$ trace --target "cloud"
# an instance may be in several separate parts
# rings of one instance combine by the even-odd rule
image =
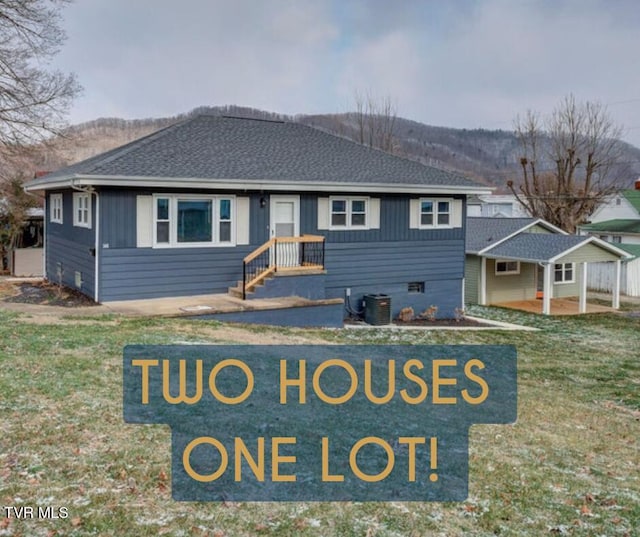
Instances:
[[[140,117],[176,114],[201,105],[238,104],[287,113],[339,112],[352,108],[355,90],[395,99],[400,115],[428,123],[461,127],[510,128],[513,116],[530,108],[548,113],[570,91],[580,98],[610,103],[639,99],[640,72],[637,68],[637,52],[640,48],[640,5],[634,0],[577,0],[526,2],[499,0],[440,2],[409,0],[393,4],[385,0],[247,0],[227,1],[191,0],[177,4],[155,0],[96,0],[75,3],[64,10],[69,40],[58,60],[60,68],[77,72],[86,94],[74,107],[73,121],[109,115]],[[628,138],[640,146],[640,108],[631,101],[609,107],[615,118],[629,127]]]

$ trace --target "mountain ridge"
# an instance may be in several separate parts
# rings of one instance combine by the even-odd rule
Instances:
[[[214,107],[204,106],[196,108],[186,113],[168,117],[140,119],[100,118],[69,126],[61,136],[34,147],[20,161],[20,166],[25,176],[32,176],[37,171],[52,171],[122,145],[172,124],[203,113],[292,121],[297,122],[353,139],[358,140],[353,113],[301,115],[290,116],[262,110],[232,105]],[[506,182],[510,179],[519,181],[521,171],[520,163],[519,143],[514,132],[500,129],[462,129],[429,125],[405,118],[395,117],[393,147],[395,154],[429,165],[464,175],[486,185],[496,187],[497,191],[506,192]],[[634,180],[640,176],[640,149],[621,141],[623,154],[618,172],[623,179],[622,186],[631,188]],[[554,163],[545,163],[550,167]]]

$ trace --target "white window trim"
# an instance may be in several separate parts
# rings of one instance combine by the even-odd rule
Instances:
[[[153,248],[198,248],[221,247],[236,247],[236,222],[237,218],[236,209],[236,195],[230,195],[178,194],[172,193],[170,194],[153,194]],[[212,235],[213,239],[211,242],[177,242],[177,221],[176,217],[178,200],[207,200],[212,201],[213,209]],[[157,199],[169,199],[169,243],[157,242]],[[230,232],[231,240],[227,242],[220,242],[217,238],[219,234],[220,225],[219,212],[219,201],[223,199],[231,200],[231,228]]]
[[[51,194],[50,199],[50,222],[52,223],[63,224],[63,195],[59,193],[57,194]],[[58,217],[55,213],[59,213]]]
[[[79,227],[91,229],[92,225],[92,205],[91,194],[83,192],[73,192],[73,224],[75,227]],[[87,199],[87,207],[81,210],[86,213],[86,222],[85,222],[78,218],[79,202],[80,199]]]
[[[576,273],[576,264],[572,262],[567,262],[563,263],[554,263],[553,272],[553,281],[554,285],[572,284],[575,283]],[[562,281],[557,281],[555,276],[556,272],[556,265],[562,265]],[[566,265],[571,265],[572,280],[564,280],[565,275]]]
[[[370,229],[371,213],[370,206],[371,208],[370,197],[358,196],[333,196],[329,198],[328,210],[329,212],[329,230],[341,231],[348,230],[366,230]],[[332,212],[333,201],[339,201],[346,200],[346,224],[343,226],[332,225]],[[352,201],[365,201],[365,225],[351,225],[352,207]]]
[[[496,276],[518,275],[520,272],[521,266],[519,261],[510,260],[502,259],[496,259],[494,264],[496,269],[494,271]],[[498,263],[513,263],[514,261],[517,265],[517,269],[513,271],[505,270],[507,271],[498,271]]]
[[[442,229],[451,229],[454,227],[452,223],[453,217],[453,208],[454,198],[420,198],[418,206],[418,229],[433,229],[437,228]],[[432,202],[434,210],[433,211],[433,224],[427,225],[422,224],[422,203],[427,201]],[[449,206],[448,214],[449,216],[449,224],[438,224],[438,215],[437,206],[438,202],[448,202]]]

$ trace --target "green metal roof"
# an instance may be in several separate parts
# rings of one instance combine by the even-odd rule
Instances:
[[[614,219],[590,224],[586,224],[579,226],[583,230],[593,232],[593,231],[602,232],[627,233],[636,233],[640,234],[640,219]]]
[[[613,245],[624,251],[632,255],[636,258],[640,258],[640,244],[631,244],[621,243],[617,243]]]
[[[629,202],[635,209],[640,214],[640,190],[632,189],[626,189],[621,191],[621,193]]]

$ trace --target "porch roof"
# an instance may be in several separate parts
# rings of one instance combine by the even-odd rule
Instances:
[[[628,253],[606,242],[591,236],[564,235],[529,233],[521,233],[482,253],[485,257],[497,259],[509,259],[527,262],[533,262],[550,263],[588,244],[592,244],[621,258],[631,257]]]

